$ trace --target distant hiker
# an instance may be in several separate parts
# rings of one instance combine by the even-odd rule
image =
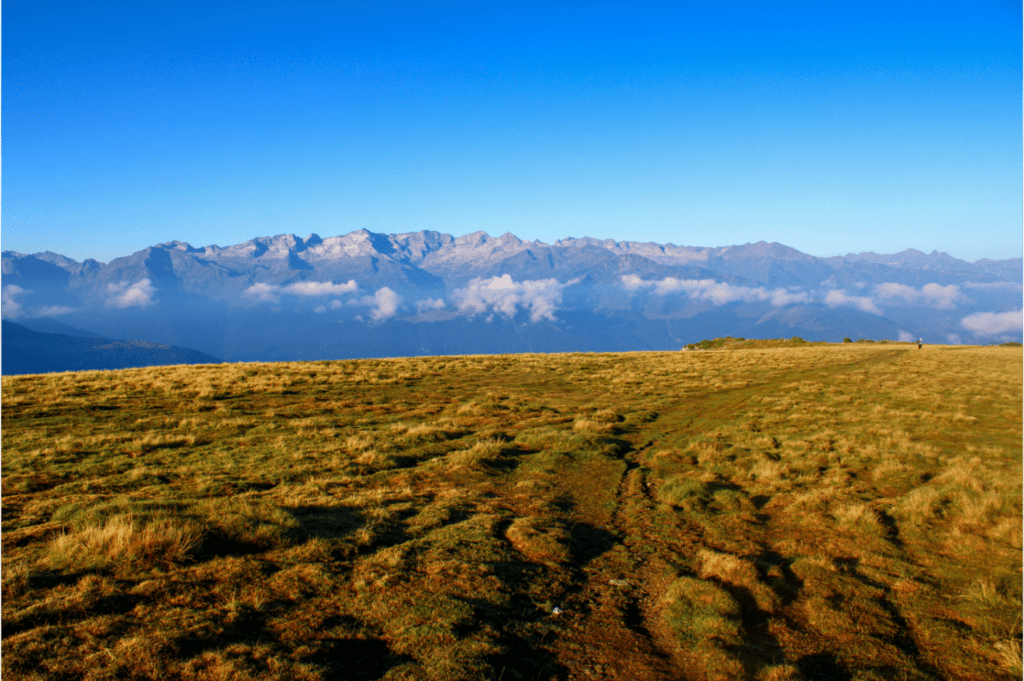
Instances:
[[[923,339],[919,339],[918,344],[917,346],[919,350],[923,347],[922,346]]]

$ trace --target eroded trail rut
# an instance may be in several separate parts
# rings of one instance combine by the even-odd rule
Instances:
[[[703,527],[659,506],[653,495],[653,484],[642,464],[645,455],[659,448],[659,439],[669,435],[674,441],[699,434],[706,420],[720,421],[740,412],[753,395],[815,375],[815,369],[778,374],[766,385],[723,391],[710,397],[697,414],[673,404],[665,404],[662,413],[650,422],[627,429],[623,436],[622,464],[613,501],[598,510],[577,503],[573,520],[590,527],[607,528],[615,544],[577,566],[577,581],[563,608],[564,633],[553,645],[555,655],[569,679],[666,679],[695,680],[707,678],[699,649],[684,646],[665,618],[665,594],[677,576],[693,573],[699,551],[709,547]],[[785,660],[778,642],[769,632],[770,618],[748,594],[725,585],[740,606],[745,650],[736,652],[744,667],[742,678],[753,678],[768,664]],[[779,584],[779,597],[788,601],[792,585]],[[757,519],[762,527],[770,521],[769,515],[758,513]],[[573,534],[573,542],[587,543],[588,537]],[[766,500],[755,499],[753,503],[760,508]],[[884,355],[872,361],[886,361]]]
[[[572,679],[695,679],[692,660],[683,653],[661,620],[661,598],[674,575],[673,566],[664,558],[695,550],[699,543],[699,536],[679,532],[677,541],[668,543],[648,526],[654,503],[648,492],[646,477],[638,462],[639,454],[655,443],[649,441],[635,449],[631,447],[623,456],[624,468],[620,476],[611,512],[596,518],[580,518],[587,523],[605,521],[615,540],[614,546],[581,567],[579,590],[571,596],[564,609],[565,632],[556,646],[558,657]]]

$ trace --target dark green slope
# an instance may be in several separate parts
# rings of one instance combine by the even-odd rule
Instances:
[[[36,332],[14,322],[2,320],[2,356],[0,360],[0,370],[4,375],[104,369],[118,369],[159,365],[216,363],[220,360],[195,350],[136,340],[125,341]]]

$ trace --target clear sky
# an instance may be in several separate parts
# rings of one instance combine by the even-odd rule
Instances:
[[[277,233],[336,235],[362,228],[390,233],[430,229],[458,235],[480,230],[546,241],[579,236],[710,246],[774,240],[815,255],[937,249],[968,260],[1022,255],[1021,5],[1018,1],[846,2],[423,2],[80,2],[3,0],[2,19],[2,249],[108,260],[168,240],[226,245]]]

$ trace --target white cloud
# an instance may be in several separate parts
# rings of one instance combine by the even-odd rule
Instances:
[[[265,302],[277,302],[279,298],[280,287],[264,283],[258,283],[251,286],[244,291],[244,295],[253,297]]]
[[[344,284],[335,284],[331,282],[297,282],[282,288],[282,292],[303,297],[314,297],[334,295],[340,295],[357,291],[358,286],[355,280],[350,280]]]
[[[771,292],[771,304],[777,307],[781,307],[792,304],[803,303],[807,303],[811,301],[808,292],[802,291],[792,293],[780,288]]]
[[[55,306],[48,306],[41,309],[35,315],[41,317],[50,316],[54,316],[71,313],[75,311],[74,308],[54,305]]]
[[[491,311],[499,313],[509,318],[514,317],[519,306],[530,309],[530,321],[537,322],[542,319],[555,320],[555,314],[562,297],[562,290],[577,280],[560,284],[556,279],[515,281],[506,273],[501,277],[494,277],[488,280],[482,279],[475,279],[470,282],[467,288],[456,290],[453,294],[452,298],[459,311],[473,316]]]
[[[1000,281],[998,282],[968,282],[964,283],[964,287],[972,289],[989,290],[1014,290],[1019,291],[1023,288],[1020,283]]]
[[[899,341],[908,342],[915,342],[919,339],[908,332],[900,330],[899,332],[898,339]]]
[[[951,284],[948,286],[941,286],[937,284],[927,284],[921,288],[921,293],[927,300],[931,301],[933,307],[941,309],[949,309],[956,307],[956,303],[960,303],[969,302],[968,297],[959,291],[959,287]]]
[[[916,288],[896,283],[884,283],[875,286],[874,292],[877,297],[887,301],[894,301],[901,299],[907,303],[914,303],[919,294]]]
[[[845,306],[854,307],[862,311],[874,314],[881,315],[882,312],[869,297],[854,296],[848,295],[844,290],[834,289],[828,292],[824,299],[824,303],[832,307]]]
[[[753,288],[717,282],[712,279],[686,280],[668,277],[658,281],[646,281],[635,275],[623,275],[621,279],[623,287],[630,291],[635,291],[645,288],[653,288],[656,295],[664,296],[671,294],[684,293],[692,299],[709,301],[716,305],[739,301],[749,302],[756,301],[769,301],[773,305],[779,307],[792,304],[809,302],[809,295],[795,286],[794,292],[781,288],[770,290],[760,287]]]
[[[936,283],[931,283],[923,286],[921,292],[923,297],[930,302],[932,306],[938,309],[953,309],[958,303],[967,301],[966,297],[961,293],[959,287],[955,285],[942,286]]]
[[[986,312],[972,314],[961,319],[961,326],[978,336],[1014,335],[1020,337],[1022,333],[1022,321],[1024,321],[1024,310],[1017,310],[1000,313]]]
[[[685,292],[693,296],[699,296],[707,291],[716,287],[716,283],[713,279],[695,280],[682,280],[672,277],[668,277],[655,283],[655,294],[663,296],[672,293],[680,293]],[[720,299],[724,297],[728,288],[728,284],[721,284],[719,290],[719,294],[711,297]]]
[[[446,307],[446,305],[443,299],[439,299],[427,298],[416,302],[415,306],[418,312],[422,313],[429,310],[442,309]]]
[[[4,317],[15,318],[20,316],[24,313],[24,309],[17,299],[19,295],[30,292],[16,285],[8,285],[3,288],[0,297],[0,308]]]
[[[258,283],[251,286],[244,291],[244,295],[250,296],[264,302],[278,302],[282,295],[293,295],[301,297],[319,297],[344,294],[356,292],[359,288],[355,280],[350,280],[344,284],[336,284],[332,282],[297,282],[284,286],[262,283]]]
[[[388,287],[383,287],[374,294],[375,307],[371,312],[371,317],[375,320],[382,320],[394,316],[402,299],[401,296]]]
[[[919,290],[913,287],[895,283],[884,283],[874,286],[874,294],[878,303],[893,305],[901,301],[906,305],[929,305],[938,309],[952,309],[959,303],[967,300],[957,285],[951,285],[945,286],[935,283],[926,284]]]
[[[649,282],[642,279],[636,275],[622,275],[621,279],[623,287],[630,291],[634,291],[645,287],[652,286],[655,282]]]
[[[344,305],[341,300],[335,299],[328,304],[315,307],[313,311],[317,314],[321,314],[327,311],[328,309],[333,310],[341,309]],[[372,304],[375,300],[370,297],[368,304]]]
[[[155,290],[151,283],[150,279],[146,278],[129,285],[125,283],[109,283],[107,287],[108,297],[106,306],[122,309],[130,307],[138,307],[145,308],[155,303],[153,296]]]

